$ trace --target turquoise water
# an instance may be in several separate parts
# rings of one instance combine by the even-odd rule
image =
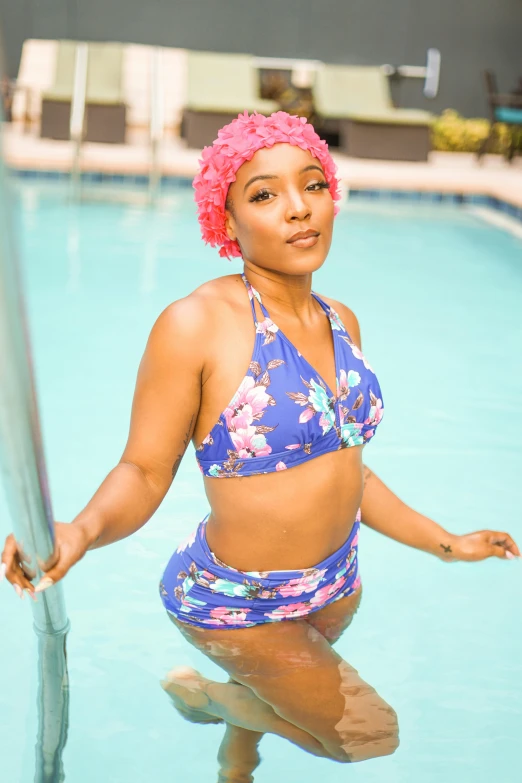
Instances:
[[[331,255],[314,282],[317,291],[343,300],[359,316],[365,353],[379,374],[387,414],[366,454],[366,462],[402,499],[456,533],[485,528],[509,530],[522,546],[522,376],[521,363],[522,241],[457,208],[353,203],[338,216]],[[519,781],[518,747],[522,730],[522,635],[520,628],[522,561],[448,565],[362,528],[360,552],[364,594],[361,610],[336,649],[396,708],[401,726],[401,746],[394,756],[348,766],[314,758],[279,738],[267,735],[260,744],[264,761],[255,776],[256,783],[302,783],[306,781],[384,783]],[[17,216],[44,437],[55,518],[69,521],[82,507],[120,457],[125,444],[136,371],[152,323],[164,307],[210,277],[238,271],[238,262],[228,263],[201,244],[190,190],[172,191],[159,207],[91,201],[68,205],[61,185],[23,184],[17,191]],[[157,583],[172,550],[208,510],[194,458],[188,453],[171,489],[155,517],[133,537],[90,554],[67,576],[64,587],[72,628],[67,641],[71,694],[69,734],[64,754],[66,779],[75,783],[177,780],[211,783],[217,779],[216,753],[224,728],[187,724],[174,712],[158,681],[175,664],[191,664],[208,676],[225,680],[224,673],[188,645],[167,619],[158,596]],[[0,705],[1,780],[28,783],[34,779],[34,749],[36,734],[36,641],[27,600],[21,603],[8,584],[1,586]],[[0,515],[1,538],[11,529],[4,508]]]

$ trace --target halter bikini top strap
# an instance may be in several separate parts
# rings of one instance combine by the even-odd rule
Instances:
[[[253,287],[247,279],[243,272],[241,276],[247,289],[250,301],[254,322],[257,325],[257,317],[254,302],[254,297],[258,301],[262,311],[263,315],[267,318],[269,318],[269,315],[267,311],[262,302],[260,294]]]
[[[247,289],[250,301],[254,322],[257,325],[257,317],[254,302],[254,297],[258,301],[265,318],[271,318],[263,304],[259,293],[250,283],[243,272],[241,276]],[[312,295],[320,305],[326,315],[331,316],[332,311],[330,306],[319,297],[316,293],[312,291]]]
[[[311,291],[311,294],[314,299],[318,302],[325,313],[326,315],[330,315],[331,311],[331,307],[317,294],[313,291]]]

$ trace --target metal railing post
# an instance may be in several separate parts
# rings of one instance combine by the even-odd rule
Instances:
[[[34,579],[42,573],[41,564],[50,564],[54,556],[54,527],[37,406],[27,323],[21,288],[21,277],[13,236],[10,203],[7,197],[3,161],[0,155],[0,463],[15,536],[24,553],[24,566]],[[36,631],[41,633],[60,634],[66,632],[68,625],[62,588],[60,583],[42,594],[32,607]]]
[[[161,142],[163,138],[164,123],[163,108],[163,74],[161,64],[162,51],[160,47],[153,47],[151,51],[150,90],[150,134],[151,156],[149,175],[149,202],[153,203],[157,197],[161,176],[159,161],[159,154]]]
[[[21,552],[21,560],[27,573],[34,579],[41,577],[42,567],[49,568],[55,557],[55,532],[37,406],[26,315],[22,296],[21,273],[18,263],[12,227],[12,218],[0,145],[0,473],[5,483],[5,493],[12,521],[12,527]],[[63,783],[65,776],[62,756],[67,737],[69,713],[69,689],[66,652],[66,639],[70,624],[67,617],[62,584],[58,583],[39,595],[37,602],[30,601],[33,614],[34,628],[38,636],[38,692],[37,696],[38,730],[35,746],[35,766],[34,783]]]
[[[73,93],[71,105],[70,124],[70,136],[73,146],[73,157],[71,169],[71,182],[73,193],[77,194],[81,178],[80,165],[81,148],[84,132],[85,112],[87,81],[88,57],[88,45],[85,43],[78,43],[76,51]]]

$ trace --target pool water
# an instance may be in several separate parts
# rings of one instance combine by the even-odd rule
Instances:
[[[522,241],[458,207],[355,202],[344,207],[336,222],[334,242],[327,264],[317,273],[314,289],[344,301],[360,318],[364,351],[379,375],[386,412],[377,436],[365,452],[366,463],[405,501],[455,533],[487,528],[509,531],[522,546],[522,366],[521,361]],[[312,757],[278,737],[264,736],[255,783],[331,783],[508,782],[520,780],[519,742],[522,735],[522,560],[447,565],[362,527],[360,557],[364,594],[361,610],[336,648],[398,711],[402,744],[393,756],[347,766]],[[80,204],[67,203],[65,186],[23,182],[16,190],[16,212],[46,452],[55,517],[66,522],[76,515],[120,457],[126,441],[135,376],[148,334],[162,309],[210,277],[240,271],[239,261],[227,262],[201,243],[190,189],[171,190],[154,209],[139,203],[108,203],[92,198]],[[209,783],[217,779],[216,755],[224,727],[188,725],[172,708],[158,681],[175,664],[193,665],[209,677],[226,680],[226,675],[182,639],[166,616],[158,595],[158,581],[174,547],[208,511],[199,473],[190,449],[170,491],[154,518],[132,538],[88,554],[64,582],[69,619],[70,725],[64,755],[66,779],[75,783],[179,780]],[[1,586],[0,719],[2,781],[25,783],[33,780],[36,734],[36,644],[28,599],[22,603],[7,584]],[[11,527],[3,506],[0,521],[2,539]]]

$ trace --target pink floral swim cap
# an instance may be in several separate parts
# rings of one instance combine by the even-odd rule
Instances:
[[[304,117],[294,116],[282,111],[275,112],[268,117],[255,112],[250,116],[247,111],[219,130],[218,137],[211,146],[204,147],[200,162],[200,170],[193,181],[200,225],[203,240],[213,247],[220,246],[219,255],[223,257],[240,257],[241,253],[238,243],[229,239],[225,229],[225,205],[230,184],[235,181],[237,171],[244,162],[249,161],[259,149],[273,146],[278,143],[288,143],[308,151],[320,161],[329,185],[329,191],[334,201],[338,201],[341,197],[339,190],[339,181],[336,175],[337,168],[329,152],[327,143],[321,139]],[[339,210],[339,206],[335,204],[335,215]]]

